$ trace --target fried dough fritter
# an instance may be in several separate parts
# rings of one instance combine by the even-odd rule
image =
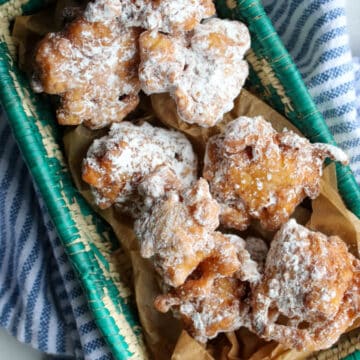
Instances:
[[[144,210],[145,198],[140,192],[146,190],[150,193],[145,196],[161,196],[164,190],[189,186],[196,179],[197,171],[197,159],[190,143],[184,135],[175,131],[154,127],[145,122],[141,125],[136,125],[125,121],[118,124],[113,124],[108,135],[94,141],[90,147],[86,157],[83,162],[82,177],[84,181],[91,185],[96,203],[100,208],[105,209],[114,204],[127,214],[136,217]],[[153,187],[148,188],[141,182],[152,180]],[[156,171],[157,175],[152,173]]]
[[[96,0],[89,3],[85,11],[85,16],[88,21],[101,22],[117,19],[121,25],[125,26],[138,27],[149,30],[155,29],[162,32],[169,33],[176,33],[189,31],[193,29],[201,20],[215,15],[215,7],[212,0],[184,0],[180,1],[168,0]]]
[[[201,282],[199,286],[199,280],[188,280],[185,284],[165,295],[159,295],[155,301],[155,308],[161,312],[166,312],[171,308],[176,315],[180,317],[186,330],[196,339],[200,342],[204,343],[209,339],[216,337],[221,332],[226,332],[233,331],[249,323],[250,319],[249,306],[244,300],[247,295],[247,288],[246,284],[236,277],[207,277],[203,274],[195,274],[200,276]]]
[[[228,240],[227,246],[231,246],[232,252],[237,254],[238,261],[231,260],[232,265],[227,272],[219,270],[219,265],[228,262],[230,258],[226,258],[226,252],[217,250],[218,256],[206,258],[199,265],[188,277],[185,283],[163,295],[159,295],[155,300],[155,308],[161,312],[166,312],[172,309],[176,316],[181,318],[186,329],[195,338],[202,343],[217,336],[218,333],[232,331],[242,326],[250,327],[250,316],[249,293],[250,287],[255,286],[260,280],[257,263],[253,261],[245,248],[246,244],[244,240],[235,235],[225,235],[219,232],[215,232],[216,246],[222,250]]]
[[[221,120],[224,113],[232,109],[234,100],[239,93],[248,75],[248,65],[243,58],[245,53],[250,48],[250,37],[247,27],[240,22],[213,18],[197,26],[192,33],[185,36],[172,36],[153,31],[145,31],[140,37],[140,50],[141,62],[139,73],[142,88],[146,94],[169,92],[176,102],[178,114],[182,120],[188,123],[195,123],[204,127],[211,127]]]
[[[331,145],[318,143],[313,144],[291,131],[285,130],[280,133],[276,132],[269,123],[261,117],[250,118],[246,117],[241,117],[229,123],[222,134],[211,137],[207,145],[203,175],[209,182],[211,193],[221,206],[221,223],[225,226],[241,230],[247,229],[252,219],[258,219],[262,227],[267,230],[275,230],[285,223],[298,205],[305,197],[316,198],[319,194],[323,163],[326,157],[346,163],[348,158],[341,150]]]
[[[328,348],[335,343],[341,334],[345,332],[359,315],[359,306],[360,262],[348,250],[345,243],[339,238],[335,236],[328,237],[318,232],[313,232],[302,226],[297,224],[295,220],[289,220],[279,231],[272,242],[266,261],[263,280],[254,288],[252,301],[253,321],[253,331],[267,340],[274,340],[290,348],[312,351]]]
[[[166,284],[176,287],[184,283],[186,279],[197,267],[200,263],[209,258],[217,257],[217,243],[219,239],[215,240],[214,233],[219,224],[219,208],[216,202],[211,198],[206,181],[200,179],[193,188],[181,194],[177,191],[171,191],[167,193],[165,198],[159,200],[149,211],[144,213],[135,223],[134,229],[140,243],[141,255],[145,258],[153,258],[155,268],[162,277]],[[215,269],[223,273],[234,272],[238,264],[235,248],[225,238],[220,240],[224,257]]]
[[[207,182],[201,178],[194,186],[184,191],[169,191],[164,198],[160,198],[149,211],[144,213],[135,223],[134,228],[140,243],[141,255],[146,258],[152,258],[155,268],[162,277],[164,282],[168,285],[175,287],[182,285],[193,271],[202,263],[209,267],[208,274],[215,276],[229,276],[240,270],[242,261],[253,266],[247,265],[247,272],[238,274],[245,279],[251,276],[255,278],[259,276],[256,269],[256,265],[250,258],[243,255],[244,249],[239,250],[238,245],[234,243],[233,238],[216,231],[219,224],[219,206],[211,197]]]
[[[61,105],[57,112],[57,118],[60,125],[75,125],[83,123],[90,128],[95,129],[104,127],[114,122],[119,122],[138,105],[139,101],[138,93],[140,89],[138,74],[139,55],[138,50],[138,40],[141,30],[137,28],[123,28],[115,21],[104,23],[91,23],[82,18],[78,18],[72,22],[61,32],[47,34],[38,46],[35,57],[35,71],[33,79],[33,89],[38,92],[60,95]]]

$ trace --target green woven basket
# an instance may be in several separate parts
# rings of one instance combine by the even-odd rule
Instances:
[[[119,253],[118,244],[109,228],[90,208],[75,188],[71,180],[60,145],[61,141],[61,132],[55,121],[52,109],[42,98],[32,93],[26,78],[18,69],[16,63],[16,49],[9,31],[11,21],[17,16],[34,12],[47,4],[47,0],[0,0],[0,100],[7,114],[14,134],[20,147],[25,160],[44,199],[62,242],[83,286],[91,310],[99,328],[110,347],[115,358],[120,359],[144,359],[148,357],[141,332],[130,290],[113,267],[114,252]],[[251,66],[250,85],[263,99],[289,118],[311,141],[334,143],[334,140],[321,116],[310,97],[294,64],[279,39],[264,11],[259,0],[218,0],[217,4],[219,16],[241,20],[248,25],[252,36],[252,49],[248,56],[248,60]],[[347,206],[359,217],[360,213],[360,191],[349,168],[337,164],[339,189]],[[350,354],[349,359],[360,359],[360,353],[354,353],[360,346],[359,331],[341,340],[339,345],[314,357],[320,359],[340,359]]]

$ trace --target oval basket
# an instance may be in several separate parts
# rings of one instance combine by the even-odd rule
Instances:
[[[50,106],[40,97],[32,93],[25,75],[18,70],[16,63],[16,47],[10,35],[10,23],[17,16],[37,11],[49,3],[39,0],[0,0],[0,99],[25,160],[36,184],[43,197],[61,240],[84,289],[91,310],[98,326],[116,359],[147,359],[147,355],[130,289],[126,285],[114,268],[114,252],[119,253],[118,244],[108,226],[90,208],[73,185],[60,144],[61,135]],[[247,57],[251,67],[251,74],[249,84],[266,102],[283,114],[307,137],[312,141],[335,143],[321,115],[315,106],[293,62],[278,37],[259,0],[220,0],[216,2],[219,16],[241,20],[248,25],[252,36],[252,48]],[[349,168],[337,164],[337,174],[340,193],[351,211],[360,217],[360,190]],[[345,335],[332,349],[315,354],[314,358],[321,359],[360,359],[360,352],[355,352],[360,346],[360,332],[355,331],[349,335]]]

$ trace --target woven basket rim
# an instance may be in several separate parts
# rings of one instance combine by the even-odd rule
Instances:
[[[19,74],[10,71],[13,66],[11,55],[14,51],[8,48],[4,39],[8,36],[4,21],[8,21],[7,15],[2,12],[4,4],[15,4],[21,12],[30,10],[32,1],[23,0],[0,0],[0,101],[8,115],[9,121],[25,160],[42,194],[58,232],[73,265],[89,298],[89,302],[97,324],[111,348],[115,357],[119,359],[134,358],[144,358],[145,354],[133,354],[129,350],[129,345],[125,338],[121,338],[117,341],[112,341],[112,336],[121,330],[113,323],[101,320],[107,318],[106,308],[103,302],[103,292],[98,289],[93,290],[96,278],[100,274],[88,264],[97,263],[94,254],[90,251],[78,251],[72,240],[78,236],[78,230],[74,224],[69,223],[70,212],[63,205],[60,193],[50,185],[53,181],[49,165],[43,157],[44,145],[40,138],[35,138],[31,128],[26,126],[30,116],[23,104],[19,106],[21,98],[16,87]],[[238,17],[237,9],[249,9],[248,15],[249,19],[256,11],[265,13],[261,4],[260,0],[219,0],[225,5],[231,5],[232,14]],[[345,186],[341,191],[346,192],[346,186],[353,186],[353,178],[350,169],[337,166],[340,183],[344,179]],[[309,95],[307,94],[310,106],[306,117],[313,116],[320,117],[320,122],[324,121],[317,111]],[[352,196],[358,203],[360,208],[360,192],[357,183]],[[286,52],[278,37],[275,37],[277,48],[282,53]],[[273,29],[270,20],[265,16],[262,24]],[[334,143],[333,138],[326,133],[324,142]],[[34,5],[37,9],[42,0],[33,0]],[[300,78],[294,81],[299,83],[302,88],[305,86]],[[295,67],[295,77],[299,75]],[[140,339],[139,347],[143,346]],[[259,28],[253,31],[260,32]],[[356,353],[355,358],[360,359]],[[360,209],[356,214],[360,215]]]

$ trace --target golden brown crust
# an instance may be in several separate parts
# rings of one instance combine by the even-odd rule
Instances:
[[[135,26],[150,30],[156,29],[162,32],[174,34],[190,31],[196,27],[202,19],[215,15],[215,7],[212,0],[184,0],[180,1],[168,0],[96,0],[89,3],[85,11],[85,16],[88,21],[103,22],[116,19],[124,26],[131,27]]]
[[[171,309],[181,317],[185,327],[197,340],[204,342],[222,332],[234,330],[250,321],[248,304],[242,303],[248,286],[245,282],[255,285],[260,279],[257,264],[250,258],[250,254],[245,250],[245,241],[235,235],[228,235],[215,231],[219,224],[219,205],[211,198],[207,182],[201,179],[191,187],[184,191],[174,190],[167,193],[163,198],[159,198],[148,212],[143,214],[135,223],[135,231],[140,242],[142,257],[151,258],[157,271],[166,285],[174,288],[166,294],[158,296],[155,301],[155,307],[162,312],[166,312]]]
[[[238,269],[240,264],[238,259],[236,247],[232,245],[227,237],[215,231],[219,224],[219,208],[216,202],[210,196],[208,186],[205,180],[201,179],[186,191],[171,191],[157,201],[148,212],[144,212],[135,223],[135,231],[139,240],[142,256],[146,258],[152,258],[156,269],[166,284],[175,287],[182,285],[190,274],[204,261],[211,269],[212,274],[232,275]]]
[[[190,33],[180,36],[173,36],[154,31],[145,31],[140,38],[140,50],[141,62],[139,73],[142,89],[148,94],[168,92],[175,99],[179,116],[184,121],[206,127],[212,126],[222,119],[223,115],[233,107],[233,101],[240,91],[248,74],[248,67],[243,58],[250,45],[250,35],[245,25],[239,22],[212,18],[199,25]],[[236,68],[236,72],[232,71]]]
[[[147,123],[138,125],[125,121],[118,124],[113,124],[108,135],[94,141],[89,149],[86,157],[83,162],[82,177],[85,182],[92,186],[95,202],[99,207],[104,209],[114,204],[124,212],[135,217],[148,205],[144,203],[146,197],[158,198],[166,190],[188,186],[196,179],[197,171],[197,159],[190,143],[183,134],[170,130],[154,127]]]
[[[273,240],[266,262],[263,280],[255,287],[252,299],[253,323],[253,331],[268,340],[274,340],[290,348],[312,351],[323,349],[330,347],[358,316],[359,304],[359,279],[360,262],[349,253],[344,241],[337,237],[328,237],[318,232],[313,232],[291,220],[281,228]]]
[[[65,125],[76,125],[82,123],[91,128],[100,128],[121,120],[138,105],[139,100],[138,95],[140,88],[137,71],[139,61],[138,40],[141,30],[136,28],[121,28],[116,21],[107,23],[91,23],[82,18],[78,18],[71,23],[61,32],[48,34],[40,43],[36,52],[35,61],[34,90],[53,94],[58,94],[61,98],[61,105],[57,112],[57,117],[60,124]]]
[[[167,312],[171,307],[178,314],[183,322],[185,329],[195,338],[200,342],[204,342],[215,337],[221,332],[226,332],[235,330],[249,322],[249,306],[242,301],[247,294],[247,287],[245,283],[235,277],[207,277],[202,274],[199,280],[188,280],[185,284],[165,295],[158,296],[155,301],[155,308],[161,312]]]
[[[288,220],[297,205],[306,197],[314,198],[318,196],[323,162],[326,157],[346,161],[346,155],[340,150],[326,144],[314,144],[290,131],[276,132],[267,121],[260,117],[253,118],[241,117],[227,124],[223,134],[217,135],[211,138],[207,145],[203,175],[209,182],[212,194],[222,207],[221,214],[221,223],[227,227],[243,230],[248,227],[252,219],[258,219],[264,229],[275,230]]]

